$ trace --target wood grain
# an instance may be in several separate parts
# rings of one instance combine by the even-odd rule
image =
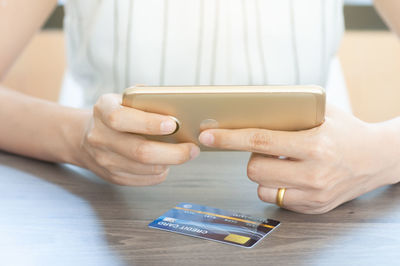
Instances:
[[[166,182],[155,187],[121,187],[107,184],[89,172],[75,167],[50,164],[0,152],[0,253],[0,259],[3,265],[196,265],[393,265],[397,265],[400,258],[400,185],[378,189],[323,215],[303,215],[283,210],[258,200],[255,185],[245,177],[248,154],[236,152],[202,153],[198,159],[185,165],[173,168]],[[191,202],[249,214],[255,216],[280,220],[282,225],[253,249],[245,249],[148,228],[147,224],[179,202]]]

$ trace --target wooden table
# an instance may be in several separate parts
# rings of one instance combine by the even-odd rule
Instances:
[[[156,187],[119,187],[105,183],[89,172],[72,166],[50,164],[0,152],[0,265],[214,265],[383,265],[400,263],[400,185],[379,189],[323,215],[303,215],[280,209],[275,206],[259,201],[256,194],[256,186],[246,178],[247,153],[202,153],[198,159],[183,166],[173,168],[167,181]],[[276,219],[282,222],[280,227],[252,249],[246,249],[147,228],[147,224],[179,202],[191,202],[249,214],[254,216]]]

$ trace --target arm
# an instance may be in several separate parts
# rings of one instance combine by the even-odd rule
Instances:
[[[63,107],[57,104],[31,97],[0,87],[0,149],[19,154],[53,162],[71,163],[89,169],[106,180],[115,184],[136,186],[141,185],[153,185],[164,181],[169,171],[169,165],[181,164],[196,157],[199,153],[199,148],[191,143],[172,144],[149,141],[138,135],[130,133],[153,135],[159,135],[172,133],[176,126],[175,122],[168,117],[156,114],[147,113],[131,108],[121,107],[121,96],[109,94],[101,97],[92,111]]]
[[[0,86],[0,149],[15,153],[48,161],[55,162],[77,163],[77,159],[73,155],[78,143],[76,143],[79,137],[78,133],[82,131],[86,117],[90,115],[90,112],[66,107],[62,107],[54,103],[31,97]]]
[[[0,149],[4,149],[10,151],[47,160],[70,161],[70,158],[61,158],[50,153],[50,149],[45,146],[43,151],[34,146],[38,145],[38,137],[31,131],[27,131],[25,127],[36,128],[37,132],[41,129],[46,129],[46,126],[41,125],[42,120],[38,119],[37,115],[29,116],[27,114],[32,115],[33,109],[37,112],[50,111],[52,104],[25,96],[19,93],[8,90],[0,86]],[[46,19],[54,8],[57,2],[56,0],[41,0],[37,1],[17,0],[12,0],[0,5],[0,36],[2,36],[0,43],[0,81],[24,48]],[[51,128],[61,134],[56,128]],[[60,143],[58,140],[54,143]]]
[[[199,155],[199,148],[192,143],[170,144],[149,141],[137,134],[159,135],[172,133],[176,126],[175,122],[166,116],[147,113],[131,108],[121,107],[121,95],[105,95],[100,98],[92,111],[63,107],[57,104],[27,96],[4,87],[0,86],[0,149],[15,153],[53,162],[72,163],[89,169],[108,181],[122,185],[150,185],[162,182],[168,174],[168,166],[183,163]],[[3,77],[28,41],[34,34],[56,4],[56,0],[13,0],[4,5],[0,4],[0,77]]]
[[[5,1],[0,4],[0,82],[15,60],[32,37],[44,22],[54,8],[57,2],[56,0],[37,0],[33,1],[25,0],[14,0],[10,1]]]
[[[374,3],[376,8],[387,24],[399,37],[400,35],[400,1],[396,0],[375,0]]]

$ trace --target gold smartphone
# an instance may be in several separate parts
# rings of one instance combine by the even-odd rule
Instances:
[[[200,145],[198,136],[202,130],[212,128],[234,129],[247,128],[258,128],[274,130],[295,131],[309,129],[320,125],[324,122],[326,97],[324,89],[318,86],[170,86],[162,87],[138,85],[125,90],[122,103],[125,106],[135,108],[143,111],[172,116],[177,124],[177,129],[173,134],[166,136],[145,136],[149,139],[171,143],[192,142],[198,144],[204,150],[211,150]]]

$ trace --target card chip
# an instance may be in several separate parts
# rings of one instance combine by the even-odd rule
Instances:
[[[224,238],[224,240],[240,244],[244,244],[250,240],[250,238],[248,237],[243,236],[235,234],[230,234]]]

